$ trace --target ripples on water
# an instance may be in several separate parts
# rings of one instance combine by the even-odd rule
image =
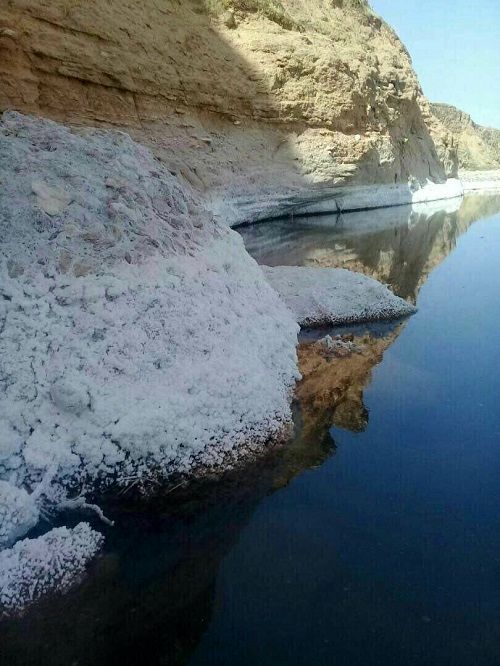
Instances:
[[[22,619],[0,625],[0,663],[57,665],[154,664],[294,666],[303,665],[492,665],[500,661],[500,377],[496,370],[500,323],[500,197],[474,196],[446,207],[398,208],[344,215],[271,222],[242,229],[248,250],[262,263],[353,268],[390,284],[396,293],[419,304],[419,313],[404,324],[351,329],[357,352],[341,359],[322,354],[311,335],[305,334],[299,351],[303,380],[297,391],[295,440],[240,474],[197,489],[194,494],[157,500],[150,506],[114,511],[119,527],[108,531],[106,551],[82,586],[60,599],[42,605]]]

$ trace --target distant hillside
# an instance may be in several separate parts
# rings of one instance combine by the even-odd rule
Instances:
[[[474,122],[470,115],[448,104],[435,103],[430,105],[434,114],[453,134],[457,142],[459,162],[459,166],[464,169],[480,170],[485,169],[494,169],[500,167],[500,130],[481,126]]]

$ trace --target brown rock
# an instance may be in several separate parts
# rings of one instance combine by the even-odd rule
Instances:
[[[450,131],[458,151],[459,166],[463,169],[478,170],[500,169],[500,130],[481,126],[474,122],[470,115],[449,104],[431,104],[432,111]]]
[[[180,3],[173,0],[94,0],[91,12],[85,4],[69,4],[64,0],[12,0],[0,9],[0,25],[16,25],[17,38],[0,40],[0,109],[13,108],[76,124],[109,125],[126,128],[136,139],[147,142],[172,171],[188,164],[206,190],[239,192],[243,197],[286,191],[293,187],[329,186],[333,184],[407,182],[410,175],[423,182],[430,177],[438,182],[457,171],[452,137],[429,110],[407,52],[393,30],[373,14],[365,0],[336,2],[283,0],[279,3],[239,0],[186,0]],[[217,135],[217,142],[202,141],[208,135]],[[234,30],[233,17],[238,16],[238,30]]]

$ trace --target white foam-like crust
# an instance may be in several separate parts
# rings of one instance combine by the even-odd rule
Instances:
[[[23,536],[33,527],[37,524],[39,517],[39,512],[34,499],[25,489],[17,487],[6,481],[0,480],[0,549],[10,545]]]
[[[103,543],[103,537],[86,523],[81,523],[72,529],[64,527],[53,529],[41,537],[19,541],[11,548],[0,552],[0,617],[18,614],[47,594],[62,593],[79,581],[91,559],[95,557]]]

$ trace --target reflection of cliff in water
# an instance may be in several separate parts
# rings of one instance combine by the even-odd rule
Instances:
[[[351,342],[355,347],[355,351],[344,356],[338,357],[332,356],[321,343],[305,342],[299,346],[298,354],[302,379],[297,388],[296,394],[300,407],[301,428],[298,437],[309,445],[316,440],[321,441],[333,426],[354,432],[362,432],[367,428],[369,415],[364,403],[363,391],[370,384],[372,369],[382,361],[384,353],[400,333],[404,324],[400,324],[394,327],[386,326],[381,330],[368,329],[350,336]]]
[[[318,216],[276,221],[240,230],[248,250],[260,263],[268,265],[301,265],[323,267],[342,267],[363,273],[390,285],[396,294],[415,303],[420,288],[429,274],[454,248],[458,238],[475,221],[500,211],[500,195],[470,195],[465,198],[442,202],[351,213],[338,216]]]

